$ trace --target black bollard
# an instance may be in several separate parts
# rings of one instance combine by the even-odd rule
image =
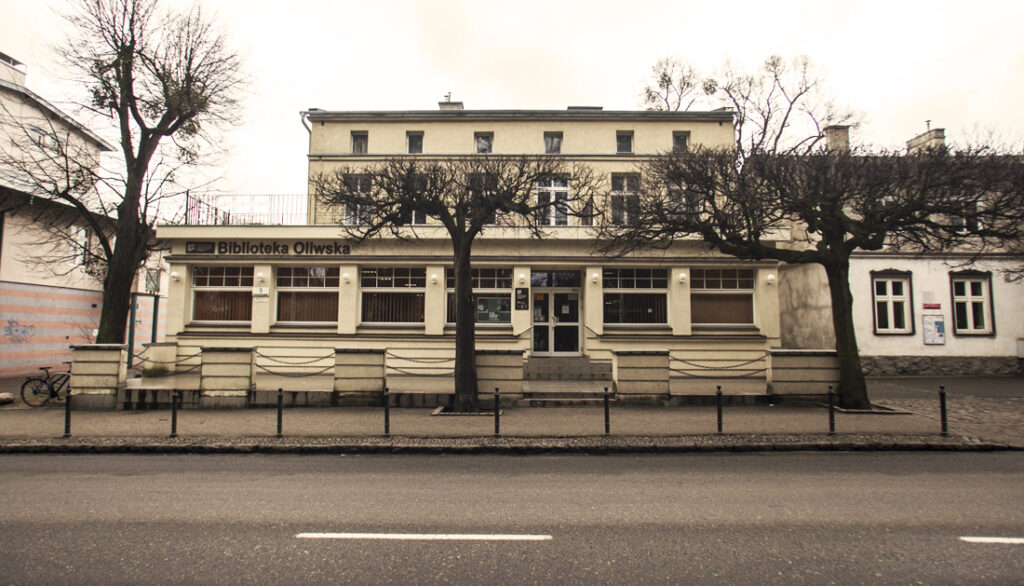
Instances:
[[[66,390],[65,405],[64,438],[71,438],[71,411],[72,393],[70,387]]]
[[[384,435],[389,437],[390,433],[390,404],[389,389],[385,387],[383,396],[384,400]]]
[[[500,392],[498,387],[495,387],[494,392],[494,436],[499,438],[500,434]]]
[[[283,434],[283,389],[279,387],[277,394],[277,406],[276,437],[281,438]]]
[[[604,409],[604,435],[606,436],[610,435],[610,402],[609,391],[608,387],[604,387],[603,403]]]
[[[829,435],[835,435],[835,411],[834,400],[835,394],[831,385],[828,385],[828,403],[829,425]]]
[[[717,421],[717,433],[722,435],[723,431],[723,395],[720,384],[716,388]]]
[[[170,438],[177,438],[178,405],[179,398],[181,390],[173,390],[171,393],[172,410],[171,417],[171,427]]]
[[[947,396],[944,386],[940,385],[940,389],[939,393],[940,399],[940,409],[941,431],[941,436],[948,436],[947,403]]]

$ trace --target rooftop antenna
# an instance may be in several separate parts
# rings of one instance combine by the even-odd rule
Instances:
[[[450,102],[452,93],[450,91],[444,95],[445,99],[446,102]]]
[[[931,120],[930,119],[925,121],[926,123],[926,130],[929,131],[930,131],[930,124]]]

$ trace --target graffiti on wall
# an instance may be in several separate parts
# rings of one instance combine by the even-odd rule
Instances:
[[[7,319],[7,325],[3,328],[3,333],[11,342],[18,343],[26,343],[30,341],[36,330],[35,325],[22,325],[15,319]]]

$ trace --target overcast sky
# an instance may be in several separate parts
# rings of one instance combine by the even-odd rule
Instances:
[[[206,0],[254,78],[244,104],[243,125],[231,131],[220,190],[235,193],[305,193],[307,137],[298,112],[311,107],[333,110],[434,109],[448,91],[468,109],[563,109],[569,105],[598,105],[608,109],[642,109],[640,93],[657,58],[678,56],[707,71],[728,59],[753,68],[768,55],[807,55],[826,68],[831,91],[839,100],[864,113],[865,124],[854,132],[855,142],[892,147],[925,130],[925,119],[954,139],[990,128],[1018,144],[1024,135],[1024,45],[1018,32],[1024,21],[1024,2],[1016,1],[750,1],[717,2],[682,0],[581,1],[399,0]],[[47,45],[60,40],[52,32],[62,0],[0,0],[0,50],[28,65],[28,87],[60,105],[73,96],[76,88],[65,86]]]

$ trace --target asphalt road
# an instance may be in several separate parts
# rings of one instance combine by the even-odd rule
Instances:
[[[1024,582],[1024,544],[971,543],[961,537],[1024,538],[1024,453],[875,453],[737,454],[666,456],[363,456],[0,456],[0,536],[6,548],[0,561],[0,584],[216,583],[505,584],[854,583],[1007,584]],[[298,538],[301,533],[342,533],[346,539]]]

